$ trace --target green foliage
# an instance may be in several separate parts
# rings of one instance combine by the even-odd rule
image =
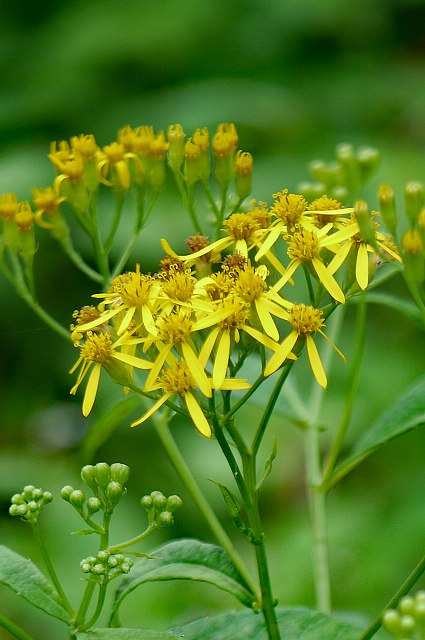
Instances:
[[[230,593],[248,607],[252,607],[255,599],[248,586],[231,561],[224,549],[215,545],[203,543],[197,540],[183,539],[171,542],[153,551],[153,558],[141,560],[134,568],[130,575],[123,579],[116,593],[112,619],[116,617],[123,600],[137,587],[148,582],[172,580],[192,580],[209,583],[221,589]]]
[[[16,593],[34,606],[42,610],[49,615],[57,618],[65,622],[70,622],[70,617],[68,613],[61,604],[58,595],[51,584],[34,564],[28,559],[24,558],[18,554],[4,546],[0,546],[0,582],[6,585]]]

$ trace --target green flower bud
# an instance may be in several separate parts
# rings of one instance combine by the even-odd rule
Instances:
[[[174,519],[173,514],[169,511],[163,511],[158,515],[158,519],[157,521],[159,526],[161,527],[165,527],[172,526],[174,523]]]
[[[95,465],[95,470],[96,480],[99,486],[104,487],[109,483],[110,479],[110,466],[104,462],[100,462]]]
[[[124,493],[124,489],[119,482],[112,481],[107,484],[106,490],[106,495],[108,499],[112,506],[115,506],[119,501]]]
[[[83,507],[85,500],[85,495],[83,491],[81,490],[73,490],[69,497],[69,502],[78,510],[79,510]]]
[[[32,500],[27,503],[27,511],[33,513],[39,510],[39,505],[36,500]]]
[[[102,563],[97,563],[92,567],[91,572],[96,575],[104,575],[106,572],[106,570]]]
[[[44,491],[42,496],[42,500],[43,504],[47,504],[53,501],[53,496],[50,492],[46,491]]]
[[[167,498],[166,506],[166,510],[171,512],[173,513],[181,507],[183,503],[182,504],[182,499],[177,495],[172,495]]]
[[[87,507],[89,514],[93,514],[97,512],[101,509],[102,505],[101,501],[99,498],[95,497],[90,497],[87,501]]]
[[[37,501],[42,499],[43,495],[43,493],[42,489],[38,488],[35,488],[32,493],[32,499]]]
[[[168,147],[168,163],[173,172],[177,172],[180,168],[183,162],[184,156],[184,141],[185,135],[182,126],[179,124],[169,125],[167,133]]]
[[[125,574],[128,574],[130,571],[133,565],[132,561],[129,559],[127,559],[127,561],[122,563],[120,567],[121,572]]]
[[[25,500],[27,501],[31,500],[33,496],[33,492],[35,489],[36,488],[32,485],[29,485],[24,487],[22,494]]]
[[[401,599],[399,603],[398,608],[401,614],[405,614],[414,615],[415,607],[415,599],[411,596],[406,596]]]
[[[372,246],[377,249],[376,238],[376,231],[369,210],[369,208],[366,202],[362,200],[358,200],[355,204],[354,211],[355,217],[360,229],[361,237],[362,235],[363,240]]]
[[[378,199],[382,218],[386,227],[393,237],[396,237],[397,222],[397,218],[394,193],[390,185],[385,184],[380,187],[378,194]]]
[[[20,512],[20,510],[23,505],[13,504],[9,507],[9,513],[11,516],[15,516],[22,515]],[[26,505],[25,507],[25,514],[26,512]]]
[[[140,503],[141,507],[147,511],[151,510],[153,507],[153,500],[151,496],[150,495],[146,495],[141,498]]]
[[[360,171],[362,182],[364,182],[374,175],[379,166],[380,162],[380,155],[377,149],[369,147],[363,147],[358,150],[357,155]]]
[[[411,182],[406,185],[405,192],[405,205],[406,215],[412,227],[415,225],[420,212],[423,206],[424,202],[424,194],[422,185],[415,182]]]
[[[64,487],[63,487],[61,491],[61,497],[68,502],[70,501],[70,497],[74,490],[72,486],[68,485]]]
[[[167,500],[163,493],[159,491],[154,491],[150,494],[153,500],[153,504],[154,508],[158,511],[161,511],[165,509],[167,502]]]
[[[111,480],[119,483],[124,486],[127,482],[129,477],[130,472],[130,468],[126,465],[122,463],[114,463],[110,466],[111,476]]]
[[[413,616],[409,614],[405,614],[407,615],[402,615],[400,621],[400,630],[406,637],[410,637],[415,629],[416,625],[416,622]]]
[[[395,609],[389,609],[384,612],[383,617],[383,626],[393,635],[398,635],[400,632],[400,614]]]
[[[90,563],[86,561],[83,561],[80,563],[80,567],[84,573],[89,573],[91,570],[91,565]]]
[[[92,465],[86,465],[82,467],[80,474],[81,478],[88,488],[90,488],[93,493],[97,496],[98,490],[98,486],[96,480],[96,468]]]
[[[106,550],[100,550],[97,555],[97,560],[101,562],[105,562],[109,559],[110,555],[110,552]]]
[[[19,505],[24,504],[25,501],[23,496],[21,495],[23,494],[14,494],[11,499],[12,504],[15,505]]]
[[[109,557],[108,561],[108,565],[110,568],[114,568],[118,566],[118,562],[115,556],[113,555]]]

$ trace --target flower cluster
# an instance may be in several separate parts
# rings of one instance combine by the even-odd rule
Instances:
[[[85,416],[91,410],[97,390],[101,368],[107,369],[111,376],[125,388],[138,388],[133,379],[134,368],[147,370],[141,391],[154,399],[153,406],[132,425],[142,424],[164,404],[181,411],[175,401],[183,400],[183,407],[200,433],[207,437],[212,434],[207,412],[215,401],[215,392],[221,392],[222,399],[229,392],[248,388],[250,384],[244,377],[236,377],[250,351],[259,351],[263,365],[261,376],[268,376],[296,359],[305,342],[312,371],[319,385],[326,387],[327,378],[313,337],[319,335],[327,339],[323,331],[326,318],[338,304],[367,287],[377,267],[386,259],[399,260],[398,253],[389,236],[380,230],[377,212],[372,213],[371,230],[363,222],[364,206],[360,201],[354,208],[344,207],[339,201],[325,196],[308,203],[302,195],[289,193],[286,189],[274,195],[272,206],[253,202],[250,210],[234,212],[223,221],[221,238],[211,242],[199,233],[186,241],[191,253],[178,255],[164,239],[161,244],[167,254],[156,274],[143,274],[140,267],[116,277],[107,292],[94,295],[100,300],[98,307],[86,307],[75,314],[76,322],[72,327],[72,338],[80,350],[80,356],[72,371],[81,366],[73,394],[91,369],[83,404]]]
[[[14,495],[11,499],[12,504],[9,509],[10,516],[18,516],[22,519],[32,524],[37,522],[41,508],[52,501],[53,497],[51,493],[31,485],[25,486],[22,492]]]
[[[400,601],[397,609],[388,609],[384,612],[383,619],[383,627],[395,638],[403,639],[412,638],[423,638],[425,631],[425,591],[419,591],[413,596],[404,596]]]
[[[182,499],[177,495],[173,495],[166,497],[161,491],[154,491],[149,494],[142,497],[140,501],[141,507],[146,511],[148,516],[149,526],[167,527],[173,525],[174,521],[174,512],[178,510],[182,505]]]
[[[128,574],[133,566],[133,562],[131,558],[120,553],[112,553],[105,549],[99,551],[96,556],[90,556],[82,560],[80,564],[81,569],[85,574],[89,574],[90,579],[101,584],[106,584],[116,577],[123,574]]]

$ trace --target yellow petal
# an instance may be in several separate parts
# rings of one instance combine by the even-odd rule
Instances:
[[[356,261],[356,279],[361,289],[364,290],[367,288],[368,284],[369,270],[369,266],[367,246],[365,243],[360,243],[358,246],[358,251]]]
[[[275,352],[270,359],[265,368],[264,372],[264,376],[268,376],[275,372],[284,362],[288,356],[296,342],[298,338],[298,334],[293,329],[283,341],[280,346]]]
[[[214,347],[216,339],[220,331],[220,327],[215,327],[210,333],[205,340],[200,351],[198,359],[201,367],[205,370],[212,351]]]
[[[327,271],[333,275],[340,267],[346,258],[350,250],[352,243],[351,242],[347,242],[340,246],[335,255],[327,266]]]
[[[236,251],[241,254],[246,258],[248,257],[248,249],[247,244],[245,239],[240,239],[236,241],[235,246],[235,251]]]
[[[317,381],[323,388],[327,388],[327,379],[319,354],[317,348],[311,335],[307,335],[306,338],[308,356],[313,373]]]
[[[215,389],[219,389],[225,378],[227,370],[230,354],[230,330],[223,330],[217,344],[217,351],[214,364],[213,373],[213,385]]]
[[[279,344],[267,336],[263,334],[259,331],[253,328],[248,325],[243,325],[242,329],[249,335],[257,341],[273,351],[279,348]]]
[[[345,303],[345,297],[343,292],[334,278],[328,271],[325,266],[321,261],[316,258],[313,258],[312,261],[313,266],[319,278],[319,279],[326,289],[335,300],[341,303]]]
[[[155,384],[160,372],[162,367],[166,360],[171,350],[172,346],[171,344],[164,345],[160,342],[157,346],[161,348],[157,357],[149,374],[145,384],[145,390],[150,391],[153,384]]]
[[[271,248],[278,239],[279,238],[284,225],[282,223],[278,224],[271,230],[266,239],[262,244],[258,252],[256,253],[255,258],[256,261],[260,260]]]
[[[289,264],[285,271],[285,273],[275,285],[270,289],[268,293],[272,295],[277,292],[289,281],[299,265],[301,264],[300,260],[292,260]]]
[[[193,331],[203,330],[204,329],[212,326],[221,322],[228,317],[238,309],[238,305],[230,304],[226,304],[225,306],[213,312],[208,313],[208,315],[197,322],[193,326]]]
[[[343,228],[321,240],[320,245],[323,247],[341,243],[350,238],[351,238],[359,232],[359,227],[357,223],[353,223]]]
[[[136,306],[133,306],[128,308],[120,325],[117,330],[117,335],[119,336],[125,332],[132,320],[136,310]]]
[[[170,393],[165,393],[162,397],[157,400],[152,406],[142,417],[135,421],[131,423],[130,427],[134,427],[146,421],[150,417],[169,399],[171,395]]]
[[[200,364],[198,358],[194,352],[188,344],[183,342],[182,347],[183,356],[189,368],[191,375],[203,394],[208,397],[211,397],[211,390],[209,382],[204,370],[203,369]]]
[[[185,394],[184,398],[187,408],[197,430],[203,435],[208,438],[211,436],[211,429],[209,424],[202,410],[194,396],[190,392]]]
[[[114,352],[114,358],[132,366],[133,367],[144,370],[151,369],[154,365],[150,362],[129,354],[126,354],[122,352]]]
[[[222,383],[220,389],[223,390],[244,390],[250,388],[251,384],[246,379],[234,378],[226,378]]]
[[[89,415],[94,403],[99,383],[101,370],[101,363],[95,363],[93,367],[92,371],[89,377],[86,388],[82,408],[82,412],[85,417]]]
[[[279,333],[272,317],[266,306],[267,305],[262,304],[262,299],[256,299],[255,302],[255,307],[262,326],[266,334],[274,340],[279,341]]]

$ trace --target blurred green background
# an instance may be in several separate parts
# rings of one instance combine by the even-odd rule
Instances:
[[[272,193],[308,178],[307,163],[315,158],[332,159],[336,143],[376,146],[383,156],[380,171],[364,193],[376,207],[376,187],[385,180],[400,191],[407,180],[424,180],[425,114],[425,2],[404,0],[310,0],[52,0],[1,2],[0,54],[0,193],[15,191],[20,199],[30,198],[30,188],[49,185],[54,175],[47,157],[50,141],[92,132],[100,145],[111,142],[122,125],[152,124],[157,130],[180,121],[187,132],[206,125],[212,132],[220,121],[235,121],[239,131],[240,147],[253,153],[255,160],[253,196],[270,202]],[[0,424],[0,542],[26,555],[37,554],[25,525],[7,517],[9,496],[29,482],[56,492],[66,483],[77,485],[79,465],[100,460],[125,462],[132,466],[130,491],[116,535],[135,535],[144,521],[136,499],[155,488],[187,497],[171,535],[213,539],[178,481],[149,426],[130,431],[127,418],[91,459],[81,449],[92,424],[122,396],[105,378],[93,415],[84,421],[80,413],[81,396],[70,399],[68,370],[76,358],[75,351],[45,328],[0,275]],[[329,498],[331,558],[335,610],[364,624],[386,602],[423,553],[425,466],[425,436],[420,429],[374,455],[336,489]],[[270,547],[272,577],[280,603],[314,606],[310,559],[311,543],[302,472],[301,435],[276,415],[269,430],[278,436],[279,456],[263,495],[265,527]],[[351,442],[389,402],[424,370],[425,339],[418,328],[391,310],[372,307],[360,387],[350,435]],[[131,596],[122,616],[125,624],[159,629],[237,605],[211,588],[175,585],[146,586]],[[46,234],[41,236],[36,271],[40,300],[66,326],[73,310],[87,303],[94,288],[75,271]],[[43,518],[55,559],[74,603],[83,586],[79,568],[79,560],[91,552],[90,540],[71,537],[68,532],[81,526],[69,507],[58,499]],[[217,490],[208,479],[229,480],[214,442],[203,441],[192,429],[175,424],[175,435],[230,534],[236,538]],[[188,225],[172,190],[162,195],[134,259],[153,269],[160,255],[159,230],[167,223],[170,237],[183,238]],[[0,587],[1,607],[38,639],[55,640],[65,637],[61,625],[47,622],[5,589]],[[337,364],[325,401],[325,426],[331,428],[338,420],[348,368]],[[340,346],[349,358],[353,326],[350,312]],[[404,295],[401,282],[391,281],[391,288]]]

